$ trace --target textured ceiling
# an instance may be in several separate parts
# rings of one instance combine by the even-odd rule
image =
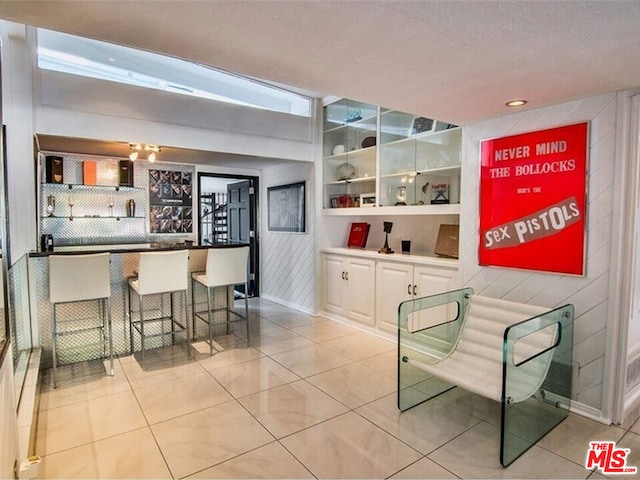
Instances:
[[[640,85],[640,1],[586,1],[582,0],[526,1],[428,1],[412,0],[378,1],[339,1],[321,0],[269,1],[222,0],[38,1],[0,1],[0,18],[104,40],[166,54],[326,94],[348,97],[460,124],[506,114],[505,101],[516,98],[529,99],[528,109]]]

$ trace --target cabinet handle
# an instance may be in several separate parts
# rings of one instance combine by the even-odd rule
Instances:
[[[414,285],[413,288],[413,295],[416,296],[417,294],[417,285]]]
[[[343,270],[342,275],[342,279],[345,280],[345,273]]]
[[[411,295],[411,284],[408,285],[408,290],[407,290],[409,295]]]
[[[348,282],[349,278],[349,272],[345,272],[346,279]]]

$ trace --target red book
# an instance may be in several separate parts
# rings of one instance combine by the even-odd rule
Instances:
[[[370,224],[366,223],[351,223],[350,231],[347,243],[348,247],[352,247],[365,248],[370,228]]]

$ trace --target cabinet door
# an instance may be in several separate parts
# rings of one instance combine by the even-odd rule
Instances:
[[[455,289],[454,284],[455,272],[446,269],[442,269],[435,267],[420,267],[416,266],[414,270],[415,298],[446,292]],[[431,309],[428,314],[424,313],[414,316],[409,323],[409,330],[414,331],[428,326],[445,322],[453,319],[456,313],[456,309],[455,305],[445,305]],[[442,335],[438,335],[443,341],[450,342],[450,332],[443,329]]]
[[[323,303],[326,310],[335,312],[342,313],[344,308],[344,297],[347,284],[345,280],[345,269],[343,265],[343,259],[339,257],[327,256],[323,256]]]
[[[373,260],[359,259],[349,259],[345,261],[346,270],[348,275],[348,286],[346,302],[346,315],[353,319],[374,325],[375,299],[375,263]]]
[[[398,307],[401,302],[410,299],[413,286],[413,266],[399,263],[378,262],[376,269],[376,323],[378,327],[395,332],[397,329],[397,323]]]

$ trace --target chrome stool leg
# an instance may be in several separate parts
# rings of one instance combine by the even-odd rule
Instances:
[[[139,306],[140,312],[139,317],[140,325],[141,339],[142,361],[142,369],[145,370],[145,340],[143,314],[143,295],[138,295]]]
[[[110,376],[114,376],[114,368],[113,345],[113,333],[112,322],[111,305],[110,298],[105,298],[106,302],[106,311],[108,324],[109,346],[110,371]]]
[[[209,336],[210,356],[213,352],[213,319],[211,313],[211,289],[207,287],[207,306],[208,312],[207,310],[208,320]]]
[[[54,388],[57,388],[57,354],[56,350],[57,336],[56,311],[55,312],[56,304],[51,305],[52,311],[51,309],[52,319],[52,346],[53,368],[53,384]]]

